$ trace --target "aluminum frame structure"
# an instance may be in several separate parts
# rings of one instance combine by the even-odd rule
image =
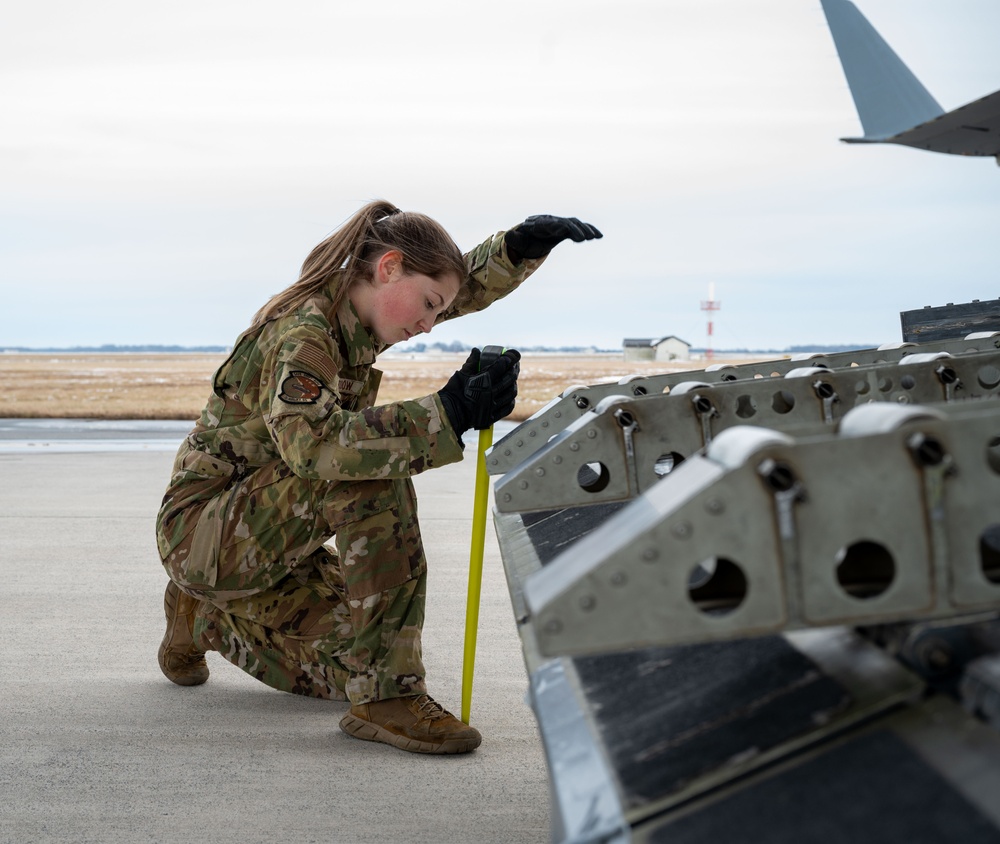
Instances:
[[[746,425],[724,431],[707,448],[633,501],[526,581],[523,589],[541,654],[551,656],[735,638],[814,626],[865,625],[915,618],[929,619],[1000,610],[1000,421],[1000,403],[968,403],[954,408],[868,404],[850,411],[834,433],[798,440],[771,430]],[[877,477],[858,468],[878,466]]]
[[[554,842],[689,842],[737,837],[743,841],[799,840],[807,823],[810,840],[1000,841],[1000,514],[1000,337],[990,332],[957,340],[642,378],[569,390],[494,446],[495,525],[530,682],[529,695],[549,763]]]
[[[495,483],[497,509],[505,513],[628,500],[652,488],[685,460],[711,444],[723,431],[740,426],[757,426],[799,437],[832,430],[851,409],[873,404],[904,406],[932,403],[957,404],[1000,397],[1000,350],[954,355],[942,351],[910,354],[897,362],[833,369],[813,366],[792,368],[782,377],[713,382],[696,379],[675,383],[669,392],[635,397],[608,395],[591,411],[583,414],[505,474]]]
[[[963,355],[1000,349],[1000,332],[985,331],[972,333],[961,339],[942,340],[929,343],[888,343],[879,347],[832,354],[807,354],[760,362],[712,365],[702,370],[627,376],[616,382],[571,386],[528,419],[493,445],[487,456],[487,468],[491,475],[505,474],[576,420],[595,410],[603,400],[613,396],[635,398],[669,392],[685,382],[715,384],[735,381],[780,378],[797,369],[820,368],[836,371],[858,367],[899,362],[912,354],[931,355],[943,352],[955,357]]]

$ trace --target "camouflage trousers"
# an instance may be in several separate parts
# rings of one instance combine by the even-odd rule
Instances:
[[[185,536],[163,560],[169,575],[185,592],[203,600],[195,621],[195,639],[202,648],[216,651],[252,676],[281,691],[361,703],[425,692],[421,645],[426,589],[426,565],[417,519],[415,498],[410,480],[312,481],[293,476],[283,463],[277,462],[258,469],[219,494],[174,516],[168,529]]]

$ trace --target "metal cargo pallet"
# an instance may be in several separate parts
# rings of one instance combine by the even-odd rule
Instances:
[[[790,367],[773,375],[710,381],[697,372],[644,396],[610,392],[529,450],[527,432],[554,418],[544,412],[493,447],[521,441],[520,461],[497,480],[494,519],[530,683],[530,696],[549,764],[555,842],[846,841],[1000,841],[1000,490],[1000,359],[991,338],[980,348],[965,340],[913,348],[896,360]]]

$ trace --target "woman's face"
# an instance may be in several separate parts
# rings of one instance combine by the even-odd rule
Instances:
[[[389,345],[404,342],[421,333],[429,333],[439,315],[452,304],[461,286],[461,281],[457,276],[449,275],[438,280],[419,273],[405,274],[398,253],[388,252],[375,263],[373,282],[369,285],[359,285],[356,292],[351,298],[364,326],[371,331],[382,344]]]

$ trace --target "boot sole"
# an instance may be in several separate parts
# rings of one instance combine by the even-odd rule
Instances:
[[[482,739],[446,739],[440,742],[425,742],[398,735],[375,724],[348,713],[341,720],[339,724],[341,730],[353,737],[363,740],[384,743],[409,752],[429,754],[459,754],[471,751],[480,745]]]

